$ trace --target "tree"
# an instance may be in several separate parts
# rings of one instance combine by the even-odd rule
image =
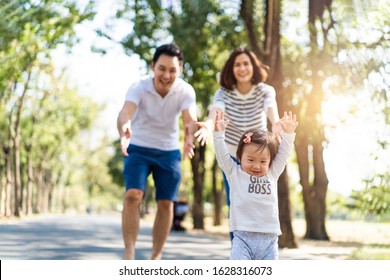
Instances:
[[[351,197],[352,201],[349,203],[349,207],[353,209],[357,209],[364,214],[381,215],[390,214],[390,173],[383,174],[377,174],[372,178],[366,181],[366,186],[363,190],[359,191],[353,191]]]
[[[387,5],[380,5],[381,0],[375,4],[367,2],[325,1],[309,1],[309,9],[307,31],[302,37],[307,39],[287,45],[285,58],[287,75],[286,83],[290,84],[294,93],[293,97],[295,108],[299,113],[300,125],[297,131],[296,148],[300,177],[305,208],[306,230],[305,238],[325,240],[329,239],[325,228],[326,206],[325,200],[327,192],[328,181],[325,170],[323,152],[327,142],[326,130],[330,128],[325,126],[322,114],[322,102],[336,95],[353,95],[371,90],[373,99],[381,96],[383,106],[386,89],[382,85],[378,88],[370,84],[370,76],[386,75],[383,56],[384,50],[389,47],[386,38],[389,32],[384,26],[388,26]],[[366,36],[362,34],[375,34],[375,36]],[[353,117],[353,109],[349,114]],[[361,11],[360,5],[365,5]],[[303,34],[302,27],[299,32]],[[367,110],[366,104],[363,110]],[[362,20],[365,24],[361,25]]]
[[[321,103],[323,99],[323,94],[322,87],[323,79],[320,73],[321,69],[321,61],[328,56],[325,49],[321,50],[318,44],[318,31],[316,22],[320,21],[322,30],[329,30],[333,25],[330,6],[331,0],[314,1],[309,0],[309,18],[310,44],[311,49],[310,56],[310,68],[312,72],[311,81],[312,89],[299,104],[299,112],[300,116],[304,116],[305,120],[297,132],[297,138],[295,144],[298,161],[305,209],[306,227],[306,231],[305,238],[312,239],[329,240],[325,227],[326,205],[326,195],[328,183],[323,156],[323,144],[325,140],[324,129],[321,119]],[[328,27],[326,28],[324,13],[326,7],[329,12],[328,23]],[[312,167],[314,180],[310,182],[310,173]],[[324,32],[322,38],[326,43],[326,32]]]
[[[19,216],[22,202],[21,197],[23,193],[21,168],[21,138],[23,118],[29,116],[23,111],[27,102],[33,100],[35,96],[31,94],[32,90],[31,85],[33,77],[47,65],[50,58],[50,51],[60,44],[71,46],[74,42],[74,26],[78,23],[93,17],[94,13],[91,9],[92,0],[83,11],[79,10],[75,2],[70,1],[66,2],[55,0],[40,2],[23,0],[23,1],[0,2],[0,29],[5,36],[0,39],[0,60],[1,64],[0,71],[0,113],[3,117],[0,121],[6,132],[0,136],[6,163],[6,204],[5,215],[11,215],[11,201],[11,190],[13,186],[14,208],[14,215]],[[2,182],[2,173],[0,178]]]

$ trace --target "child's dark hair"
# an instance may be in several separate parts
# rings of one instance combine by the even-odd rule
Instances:
[[[275,134],[271,132],[267,131],[255,130],[257,131],[249,131],[243,134],[239,142],[236,154],[238,161],[241,162],[242,154],[243,154],[244,146],[250,144],[248,143],[253,143],[259,145],[259,151],[263,151],[266,147],[269,149],[271,161],[270,159],[270,167],[276,155],[279,146],[279,142]]]
[[[175,44],[171,43],[173,44],[165,44],[158,47],[155,52],[152,60],[154,64],[155,63],[156,63],[160,56],[163,54],[173,57],[177,57],[180,63],[182,64],[184,59],[184,56],[182,52],[179,47]]]

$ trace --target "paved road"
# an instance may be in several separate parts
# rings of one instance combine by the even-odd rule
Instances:
[[[123,253],[123,247],[120,214],[104,216],[100,215],[81,215],[74,216],[64,215],[39,217],[16,221],[0,222],[0,259],[9,260],[121,260]],[[169,236],[165,247],[163,259],[170,260],[178,259],[183,260],[221,260],[229,258],[230,241],[225,238],[195,233],[172,232]],[[149,258],[151,250],[151,224],[142,220],[139,236],[137,243],[136,258],[145,260]]]
[[[121,217],[119,213],[115,215],[59,215],[35,217],[14,221],[5,221],[0,219],[0,259],[5,260],[121,260],[123,255],[123,244],[121,230]],[[163,259],[168,260],[228,260],[230,249],[230,240],[226,237],[214,236],[198,233],[171,232],[166,243]],[[279,252],[280,260],[343,259],[350,254],[350,250],[308,246],[303,245],[298,249],[284,249]],[[137,242],[136,259],[143,260],[149,259],[151,250],[151,224],[143,220]]]

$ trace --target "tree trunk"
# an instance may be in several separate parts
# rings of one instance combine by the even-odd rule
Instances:
[[[204,229],[204,220],[203,197],[204,182],[205,170],[204,166],[205,160],[205,154],[206,146],[198,146],[195,150],[195,155],[191,161],[192,170],[194,178],[194,198],[192,210],[193,222],[194,229]]]
[[[330,9],[331,0],[323,0],[319,1],[309,0],[309,26],[311,51],[309,55],[309,62],[312,73],[311,77],[312,81],[312,91],[301,100],[299,106],[301,116],[305,116],[297,130],[297,141],[295,142],[302,188],[305,211],[306,227],[305,239],[329,240],[326,230],[325,224],[326,210],[326,197],[328,182],[325,170],[325,166],[323,158],[323,144],[325,140],[323,124],[321,122],[321,104],[323,100],[323,92],[322,88],[323,78],[319,74],[323,61],[322,52],[318,44],[316,21],[319,20],[323,26],[323,13],[326,7]],[[323,33],[324,37],[323,39],[326,44],[326,34]],[[311,176],[310,169],[315,173]],[[311,184],[310,177],[314,178]]]
[[[20,193],[21,178],[20,167],[20,156],[19,141],[19,137],[17,136],[13,138],[13,144],[14,150],[13,148],[14,156],[14,216],[19,217],[20,215],[20,202],[21,204]]]
[[[47,201],[47,211],[48,213],[52,213],[53,211],[53,193],[56,183],[56,177],[53,169],[48,169],[46,172],[48,173],[47,178],[47,193],[46,197]]]
[[[0,150],[0,217],[3,216],[3,186],[3,173],[2,162],[2,157],[1,157],[3,153],[2,154],[2,150]]]
[[[305,140],[306,135],[303,133],[299,133],[300,140],[297,143],[296,148],[300,173],[300,174],[305,212],[306,226],[306,232],[304,238],[318,240],[330,240],[326,232],[325,224],[326,208],[326,201],[325,203],[327,184],[326,174],[323,172],[324,168],[316,166],[313,168],[316,169],[314,177],[314,184],[311,186],[309,179],[310,175],[309,154],[309,143]],[[313,161],[322,161],[322,145],[321,147],[321,151],[317,151],[319,146],[313,148]]]
[[[51,174],[49,170],[45,169],[44,168],[43,175],[43,190],[42,195],[43,193],[42,200],[42,205],[41,212],[44,213],[48,213],[49,211],[50,196],[51,182]]]
[[[31,153],[31,146],[29,146],[26,150],[28,158],[27,161],[27,170],[28,174],[27,185],[26,204],[26,213],[27,215],[31,215],[33,212],[32,202],[33,190],[33,161]]]
[[[279,216],[282,235],[280,235],[278,240],[279,248],[297,248],[298,246],[295,237],[292,225],[291,210],[291,206],[289,196],[289,186],[287,169],[286,167],[281,175],[278,180],[278,189],[279,211]]]
[[[21,173],[20,168],[21,168],[20,164],[20,144],[21,126],[21,122],[23,106],[27,96],[28,85],[30,81],[31,77],[31,71],[30,71],[25,82],[23,86],[23,92],[19,100],[19,103],[17,107],[16,115],[16,119],[14,125],[14,134],[12,138],[14,147],[13,146],[14,156],[14,161],[15,159],[14,166],[15,170],[14,171],[15,176],[14,180],[15,200],[15,204],[14,215],[18,217],[20,214],[20,204],[22,201],[20,198]],[[11,131],[12,122],[10,122],[10,133]],[[12,133],[9,134],[12,135]]]
[[[11,150],[10,146],[5,146],[4,149],[5,157],[6,175],[5,196],[5,210],[4,214],[7,218],[8,217],[12,215],[12,184],[13,186],[12,177],[12,159]]]
[[[34,175],[33,158],[31,152],[34,146],[35,126],[38,120],[38,117],[43,107],[44,102],[48,97],[50,95],[50,91],[44,91],[43,95],[39,102],[39,106],[36,109],[35,113],[32,113],[31,118],[31,132],[29,136],[27,136],[24,142],[25,144],[25,148],[27,155],[27,184],[26,205],[26,214],[30,216],[33,212],[33,197]]]
[[[254,0],[243,0],[241,1],[240,12],[240,16],[244,22],[248,33],[248,38],[252,51],[259,57],[261,57],[262,53],[260,46],[258,42],[257,37],[258,31],[255,29],[253,16],[254,8]]]
[[[266,10],[265,39],[263,46],[263,57],[264,63],[270,67],[268,79],[269,84],[273,86],[277,94],[276,97],[280,116],[286,111],[290,110],[288,105],[289,101],[287,97],[291,95],[286,94],[286,89],[282,86],[284,79],[283,68],[280,47],[280,24],[281,4],[280,0],[275,1],[270,0],[267,1]],[[289,180],[287,171],[288,167],[286,166],[285,170],[280,176],[278,180],[279,219],[282,231],[282,235],[279,238],[279,247],[284,248],[297,248],[297,245],[294,234],[292,224],[291,205],[289,195]]]
[[[37,170],[36,178],[37,184],[37,189],[35,203],[34,212],[37,213],[41,213],[42,211],[42,207],[43,189],[43,171],[42,162],[40,162],[38,167]]]
[[[308,103],[300,106],[301,115],[305,115],[305,121],[300,122],[300,129],[297,130],[297,135],[296,148],[305,209],[306,229],[305,239],[329,240],[325,227],[326,209],[326,197],[328,181],[325,170],[325,166],[323,158],[323,143],[325,140],[322,123],[319,122],[321,115],[320,103],[322,99],[321,79],[316,79],[317,71],[315,67],[312,67],[313,71],[313,90],[309,96],[301,103]],[[313,183],[310,182],[310,177],[314,177]],[[313,170],[314,174],[311,176],[310,170]],[[309,108],[303,112],[303,108]]]

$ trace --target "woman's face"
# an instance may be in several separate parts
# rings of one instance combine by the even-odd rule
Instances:
[[[248,55],[245,53],[238,55],[235,59],[234,63],[233,72],[235,78],[237,82],[237,84],[242,83],[251,83],[251,82],[253,75],[253,66]]]

